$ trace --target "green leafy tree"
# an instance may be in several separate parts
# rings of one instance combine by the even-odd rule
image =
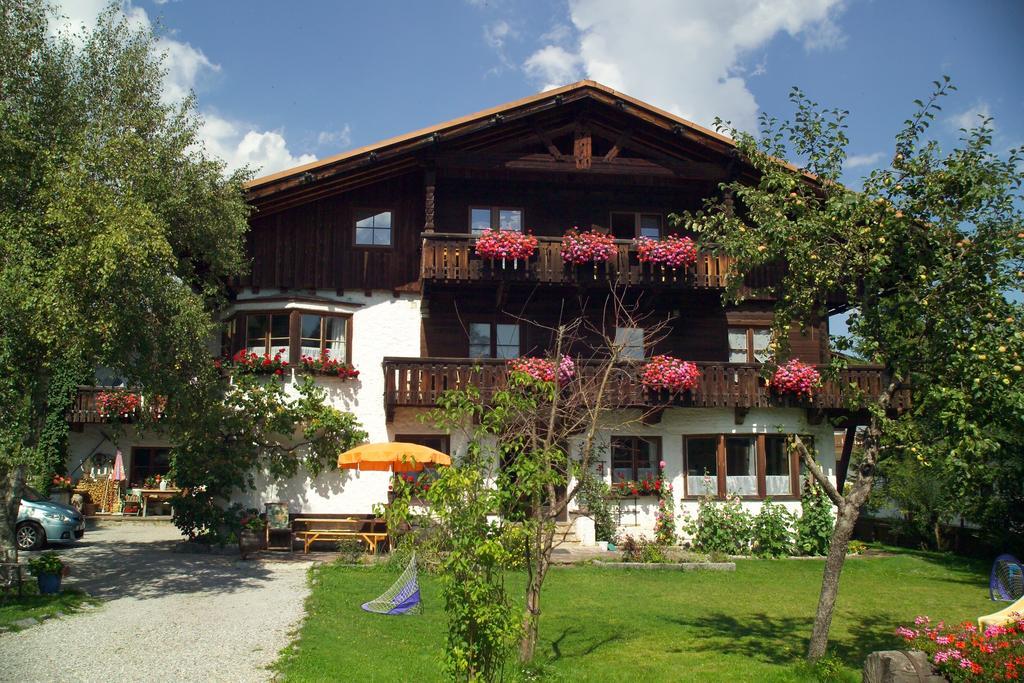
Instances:
[[[314,477],[323,471],[336,468],[338,454],[364,442],[368,436],[354,416],[328,405],[326,390],[307,375],[294,386],[294,392],[286,392],[284,382],[276,376],[263,377],[237,372],[229,382],[218,375],[210,377],[205,387],[208,393],[204,400],[181,406],[166,422],[152,425],[166,431],[176,444],[172,451],[172,477],[184,492],[172,500],[175,511],[175,524],[188,536],[222,542],[230,515],[228,503],[235,493],[256,487],[256,475],[262,473],[275,480],[283,480],[295,476],[301,468]]]
[[[812,660],[824,655],[843,563],[853,526],[872,488],[879,460],[909,451],[920,435],[945,447],[928,453],[956,473],[957,487],[974,488],[983,469],[1011,455],[1000,445],[999,435],[1018,430],[1024,421],[1022,357],[1024,342],[1020,296],[1024,274],[1024,226],[1021,214],[1019,151],[998,154],[992,147],[992,124],[987,118],[963,134],[954,149],[944,153],[938,142],[928,138],[929,126],[940,111],[939,101],[954,89],[945,78],[898,132],[889,166],[870,172],[857,192],[840,183],[847,148],[846,111],[821,109],[797,89],[790,96],[796,112],[790,122],[762,116],[759,138],[720,123],[732,136],[750,171],[724,186],[721,198],[711,200],[704,211],[681,218],[734,257],[738,275],[781,261],[788,266],[777,284],[768,288],[775,299],[779,361],[786,357],[784,329],[793,321],[810,326],[826,317],[838,297],[850,311],[849,336],[832,340],[835,346],[885,366],[890,381],[871,401],[848,392],[851,405],[862,405],[869,413],[861,456],[851,473],[848,491],[839,493],[799,438],[795,443],[807,468],[837,508],[837,520],[823,575],[822,588],[808,653]],[[909,410],[898,413],[898,396],[905,385],[913,392]],[[741,277],[731,279],[730,298],[740,298]],[[778,162],[792,158],[800,167]]]
[[[168,415],[184,404],[205,398],[193,390],[194,380],[210,372],[206,341],[216,332],[211,313],[223,299],[225,281],[244,270],[243,237],[247,228],[242,172],[225,177],[224,164],[203,155],[192,97],[173,104],[161,100],[164,70],[154,34],[130,27],[114,4],[100,16],[96,28],[77,37],[48,33],[52,11],[39,0],[0,0],[0,361],[5,369],[0,387],[0,561],[15,558],[14,527],[22,487],[28,475],[44,480],[64,467],[66,455],[66,414],[79,384],[91,382],[94,367],[113,367],[150,397],[166,397]]]

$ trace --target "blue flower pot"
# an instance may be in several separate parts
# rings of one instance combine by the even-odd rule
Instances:
[[[60,591],[61,579],[62,577],[58,574],[41,574],[37,576],[37,581],[40,594],[58,594]]]

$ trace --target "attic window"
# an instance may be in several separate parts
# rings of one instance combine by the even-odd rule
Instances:
[[[362,246],[392,246],[392,211],[360,210],[356,212],[355,233],[355,244]]]

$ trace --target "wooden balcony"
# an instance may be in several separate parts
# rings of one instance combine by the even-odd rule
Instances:
[[[673,289],[723,289],[728,281],[730,258],[707,251],[699,253],[697,263],[685,269],[675,269],[639,262],[635,246],[631,240],[616,240],[617,253],[614,259],[605,264],[568,265],[561,259],[561,237],[538,237],[537,253],[527,260],[501,262],[482,258],[475,254],[475,237],[464,233],[423,233],[421,276],[424,282],[445,283],[518,282],[552,285],[607,286],[609,282],[624,286],[636,286]],[[778,276],[771,268],[747,277],[747,284],[750,288],[764,286]]]
[[[123,387],[90,386],[79,386],[75,400],[67,414],[67,422],[72,425],[79,426],[87,424],[103,424],[111,422],[111,418],[100,414],[96,397],[103,392],[123,390]],[[134,416],[126,419],[133,420]]]
[[[610,404],[620,408],[652,408],[673,406],[684,407],[749,409],[763,407],[797,407],[824,410],[858,410],[860,406],[848,404],[848,397],[861,394],[869,400],[883,392],[887,379],[880,367],[859,366],[842,371],[838,383],[827,382],[809,401],[775,395],[766,384],[757,365],[710,362],[698,362],[701,378],[698,387],[692,391],[674,395],[644,389],[637,379],[638,365],[624,364],[616,374]],[[389,358],[384,358],[385,386],[385,405],[389,421],[397,407],[431,408],[444,391],[477,386],[485,399],[507,383],[507,364],[504,360],[452,358]],[[909,393],[900,391],[893,407],[900,411],[908,406]],[[584,364],[581,371],[586,372],[588,366]]]

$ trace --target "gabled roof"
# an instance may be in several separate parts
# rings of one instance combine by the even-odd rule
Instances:
[[[617,106],[650,123],[672,131],[686,139],[719,154],[726,154],[735,147],[732,139],[659,108],[591,80],[585,80],[540,93],[419,130],[394,137],[323,159],[257,178],[245,184],[251,200],[343,173],[355,163],[366,159],[375,160],[393,152],[416,149],[418,143],[427,144],[472,129],[484,123],[522,112],[538,110],[542,107],[557,106],[572,98],[589,97]]]

